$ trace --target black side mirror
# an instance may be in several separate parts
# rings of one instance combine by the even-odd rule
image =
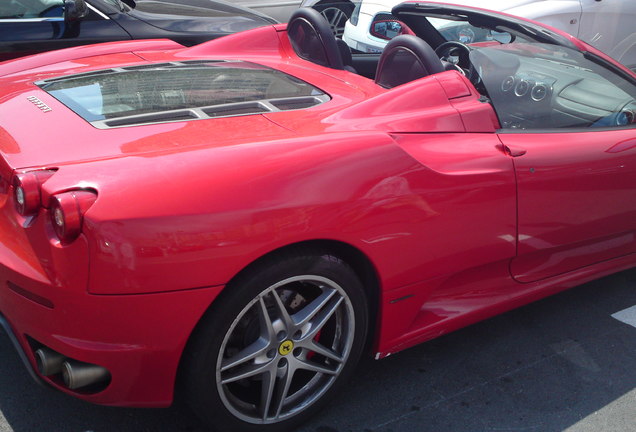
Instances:
[[[79,21],[86,16],[87,16],[89,11],[85,0],[64,0],[64,19],[67,23],[71,23]]]

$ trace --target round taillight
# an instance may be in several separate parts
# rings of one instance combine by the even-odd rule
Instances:
[[[15,176],[13,181],[14,195],[14,200],[17,212],[23,216],[29,216],[37,213],[41,205],[40,184],[40,180],[35,172],[27,172]]]
[[[15,206],[18,213],[23,216],[31,216],[37,214],[41,206],[41,185],[57,171],[54,169],[44,169],[20,173],[15,175],[12,182],[13,188]]]
[[[62,243],[69,243],[76,239],[80,234],[82,229],[83,215],[93,203],[97,197],[94,192],[83,190],[76,190],[57,194],[51,197],[49,206],[51,221],[56,234]]]

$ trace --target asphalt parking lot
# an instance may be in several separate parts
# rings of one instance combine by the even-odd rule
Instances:
[[[636,271],[630,271],[599,280],[470,327],[379,361],[365,360],[347,389],[329,408],[297,432],[359,432],[498,431],[634,431],[636,427],[636,328],[611,316],[618,312],[628,310],[617,317],[625,319],[636,316],[629,308],[636,305]],[[88,432],[204,432],[185,409],[126,409],[94,406],[39,386],[32,382],[5,335],[0,333],[0,432]]]

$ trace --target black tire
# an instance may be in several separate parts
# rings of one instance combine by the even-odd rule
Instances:
[[[313,8],[319,12],[328,22],[335,37],[339,39],[342,39],[345,23],[351,16],[355,6],[353,3],[347,0],[342,1],[334,0],[327,0],[317,3]]]
[[[363,287],[353,270],[340,259],[329,254],[305,251],[300,255],[285,254],[261,263],[232,282],[210,308],[195,331],[186,351],[183,364],[183,373],[185,396],[196,415],[216,431],[269,432],[290,430],[311,416],[336,394],[341,385],[348,379],[360,357],[365,343],[368,324],[368,306]]]

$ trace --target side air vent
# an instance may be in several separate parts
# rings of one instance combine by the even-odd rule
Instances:
[[[531,93],[531,97],[535,102],[539,102],[545,99],[549,92],[549,89],[544,84],[538,83],[532,88]]]

